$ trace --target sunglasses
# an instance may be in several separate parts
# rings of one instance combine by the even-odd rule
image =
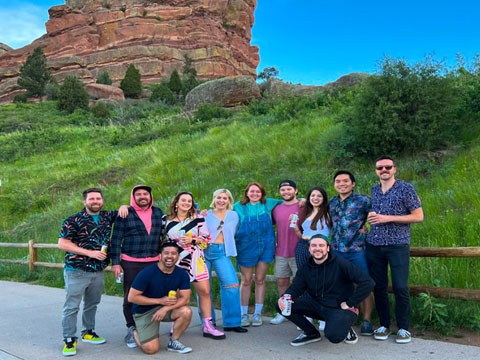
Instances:
[[[376,170],[378,171],[382,171],[380,170],[384,169],[388,171],[390,170],[395,166],[391,165],[388,165],[386,166],[376,166]]]
[[[217,228],[218,231],[221,231],[223,227],[224,223],[223,219],[222,221],[221,219],[219,226]]]

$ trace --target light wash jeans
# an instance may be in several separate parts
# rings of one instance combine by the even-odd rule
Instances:
[[[216,273],[219,280],[222,309],[223,327],[240,327],[241,321],[240,294],[238,284],[238,278],[230,258],[225,255],[225,248],[224,244],[209,244],[207,248],[204,251],[206,262],[209,272],[211,281],[212,268]],[[215,313],[212,299],[212,321],[216,323]],[[229,287],[236,284],[236,287]]]
[[[104,271],[95,272],[91,272],[68,270],[64,270],[65,289],[66,297],[63,309],[62,320],[63,338],[76,337],[77,323],[77,316],[82,298],[84,302],[82,318],[82,334],[87,330],[95,330],[95,318],[97,307],[100,302],[102,293],[104,288]]]

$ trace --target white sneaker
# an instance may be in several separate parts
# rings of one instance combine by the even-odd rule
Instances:
[[[270,320],[270,324],[277,325],[278,325],[288,320],[278,312],[274,318]]]

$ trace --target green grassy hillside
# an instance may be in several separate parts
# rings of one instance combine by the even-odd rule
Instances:
[[[212,191],[220,187],[228,187],[239,200],[247,183],[254,180],[265,184],[269,198],[278,196],[277,185],[283,178],[293,178],[299,186],[302,197],[311,186],[320,185],[326,188],[329,196],[333,196],[332,175],[337,169],[348,168],[357,175],[357,192],[369,194],[370,188],[376,181],[373,158],[381,154],[371,154],[371,159],[361,159],[348,163],[337,161],[328,145],[340,132],[332,111],[319,106],[289,114],[281,111],[255,116],[254,105],[235,112],[230,118],[202,122],[177,116],[179,109],[143,103],[117,110],[109,121],[94,119],[90,114],[76,113],[67,116],[57,111],[53,103],[47,102],[36,105],[0,105],[1,194],[0,199],[0,242],[27,242],[30,238],[41,243],[56,243],[62,220],[82,207],[81,191],[86,187],[99,186],[105,189],[106,208],[114,208],[129,202],[130,189],[137,183],[152,185],[156,204],[165,210],[177,191],[186,190],[193,192],[202,209],[210,204]],[[398,160],[398,178],[415,184],[423,203],[426,221],[412,226],[412,246],[479,246],[480,198],[478,194],[480,166],[480,142],[476,134],[469,147],[449,149],[441,155],[424,153]],[[412,260],[411,284],[480,289],[480,259],[438,259],[416,258]],[[0,264],[0,277],[26,281],[36,281],[62,287],[61,271],[42,269],[31,275],[24,266]],[[463,312],[480,313],[479,305],[472,303],[467,306],[455,305],[459,323],[469,316]],[[62,262],[63,253],[57,251],[41,250],[39,261]],[[26,251],[2,249],[2,258],[26,258]],[[471,327],[480,326],[480,317],[472,321]]]

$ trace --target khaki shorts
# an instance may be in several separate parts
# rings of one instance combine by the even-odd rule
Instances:
[[[297,271],[297,266],[296,264],[295,257],[291,257],[287,258],[279,256],[275,256],[274,274],[276,278],[285,278],[294,277]]]
[[[156,311],[157,311],[163,306],[156,306],[156,307],[144,313],[138,314],[133,314],[139,339],[141,344],[145,343],[159,337],[159,322],[152,321],[152,317]],[[165,316],[162,322],[169,322],[174,321],[171,319],[172,311],[168,311]]]

